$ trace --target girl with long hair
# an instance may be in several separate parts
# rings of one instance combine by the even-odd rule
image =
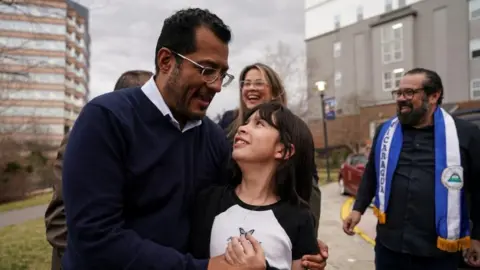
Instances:
[[[302,269],[301,258],[305,255],[319,254],[313,217],[308,205],[312,191],[311,179],[314,163],[310,162],[314,155],[314,147],[311,133],[306,123],[277,101],[260,104],[245,114],[245,120],[235,132],[232,156],[234,168],[234,175],[229,181],[228,186],[216,186],[208,188],[200,193],[196,199],[191,237],[192,255],[199,259],[225,255],[225,260],[234,265],[241,263],[243,254],[231,246],[241,241],[244,249],[246,240],[250,235],[260,242],[269,269]]]
[[[265,102],[276,101],[287,107],[287,96],[284,85],[279,75],[268,65],[261,63],[255,63],[245,67],[241,72],[239,78],[240,82],[239,85],[240,89],[239,93],[240,101],[240,105],[237,109],[226,112],[218,123],[225,131],[231,142],[239,127],[246,121],[245,114],[254,107]],[[321,192],[318,186],[319,179],[316,166],[314,166],[311,172],[311,179],[312,195],[309,203],[311,210],[315,217],[315,228],[318,229],[318,224],[320,217]],[[313,156],[311,162],[315,163],[315,159]]]

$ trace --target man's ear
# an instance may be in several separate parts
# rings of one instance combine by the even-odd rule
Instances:
[[[275,154],[275,159],[279,159],[278,160],[282,159],[287,160],[291,158],[295,153],[295,146],[292,144],[290,144],[290,149],[287,149],[283,144],[279,143],[279,146]]]
[[[165,48],[161,48],[158,53],[157,55],[157,59],[156,60],[159,68],[159,72],[164,74],[168,74],[172,68],[175,62],[175,58],[173,53],[172,52]]]

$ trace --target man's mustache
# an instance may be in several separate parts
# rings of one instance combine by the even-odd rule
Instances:
[[[408,107],[412,109],[413,108],[413,104],[411,102],[405,101],[399,101],[398,103],[397,101],[397,106],[400,110],[401,107]]]

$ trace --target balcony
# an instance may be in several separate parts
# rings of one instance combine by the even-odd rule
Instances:
[[[86,94],[86,89],[83,84],[77,84],[75,88],[77,92],[84,94]]]
[[[85,30],[84,26],[82,23],[81,25],[77,25],[77,29],[76,27],[78,33],[79,33],[83,34]]]
[[[75,99],[71,102],[73,102],[73,105],[79,108],[82,108],[84,105],[84,101],[81,99]]]

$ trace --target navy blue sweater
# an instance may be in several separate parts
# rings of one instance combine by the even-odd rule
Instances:
[[[133,270],[158,269],[206,269],[208,262],[193,259],[190,255],[186,255],[190,228],[190,212],[196,191],[215,182],[227,179],[228,175],[226,163],[229,159],[230,149],[222,129],[205,116],[201,125],[183,133],[174,126],[143,93],[139,87],[112,92],[98,97],[86,105],[76,121],[66,150],[63,171],[63,190],[67,215],[68,237],[67,249],[62,261],[64,270],[125,269]]]

